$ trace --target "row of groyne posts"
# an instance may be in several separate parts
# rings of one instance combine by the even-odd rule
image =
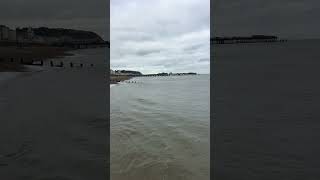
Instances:
[[[138,77],[156,77],[173,76],[189,76],[193,75],[191,76],[198,75],[195,73],[178,73],[174,74],[153,74],[137,75],[111,75],[114,77],[118,77],[114,79],[110,79],[110,82],[113,83],[117,83],[122,81],[128,83],[137,83],[136,81],[130,80],[131,78]]]
[[[22,58],[18,59],[10,58],[9,62],[14,63],[18,63],[22,65],[42,66],[53,67],[80,67],[80,68],[84,67],[85,65],[86,64],[80,63],[67,62],[65,63],[61,61],[57,63],[58,62],[50,60],[45,60],[49,62],[49,63],[45,65],[44,60],[29,60]],[[93,67],[94,67],[94,64],[90,64],[85,66]]]

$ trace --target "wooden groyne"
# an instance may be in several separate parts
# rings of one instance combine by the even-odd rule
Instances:
[[[16,58],[10,58],[8,59],[1,59],[2,62],[10,63],[15,64],[33,66],[39,66],[48,67],[73,68],[91,68],[95,67],[95,65],[91,63],[90,64],[78,63],[70,62],[66,63],[62,61],[52,60],[34,59]],[[49,63],[44,63],[47,62]]]

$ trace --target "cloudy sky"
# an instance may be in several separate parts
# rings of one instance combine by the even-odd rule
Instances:
[[[110,13],[110,33],[111,47],[110,51],[111,61],[111,68],[116,69],[124,69],[137,70],[146,73],[173,72],[186,72],[209,73],[210,58],[210,0],[111,0]]]
[[[318,20],[320,17],[320,1],[316,0],[214,0],[212,12],[214,25],[215,34],[219,36],[262,34],[274,34],[281,37],[294,39],[299,38],[320,38],[320,27]]]
[[[29,26],[37,27],[42,26],[55,27],[72,28],[84,30],[94,31],[107,40],[109,37],[109,0],[0,0],[0,24],[9,25],[11,28]]]

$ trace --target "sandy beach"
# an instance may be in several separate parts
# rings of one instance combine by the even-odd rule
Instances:
[[[1,179],[12,179],[16,180],[25,179],[81,179],[85,180],[90,179],[107,179],[107,174],[108,130],[107,97],[108,87],[105,81],[105,72],[100,68],[89,68],[80,70],[76,69],[53,68],[49,68],[39,72],[29,72],[15,73],[0,72],[0,112],[1,116],[0,129],[0,175]],[[47,53],[45,56],[49,57]]]

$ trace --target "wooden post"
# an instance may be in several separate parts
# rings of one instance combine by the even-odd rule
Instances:
[[[80,67],[83,67],[83,64],[81,62]]]
[[[71,61],[70,63],[70,67],[73,67],[73,63]]]

